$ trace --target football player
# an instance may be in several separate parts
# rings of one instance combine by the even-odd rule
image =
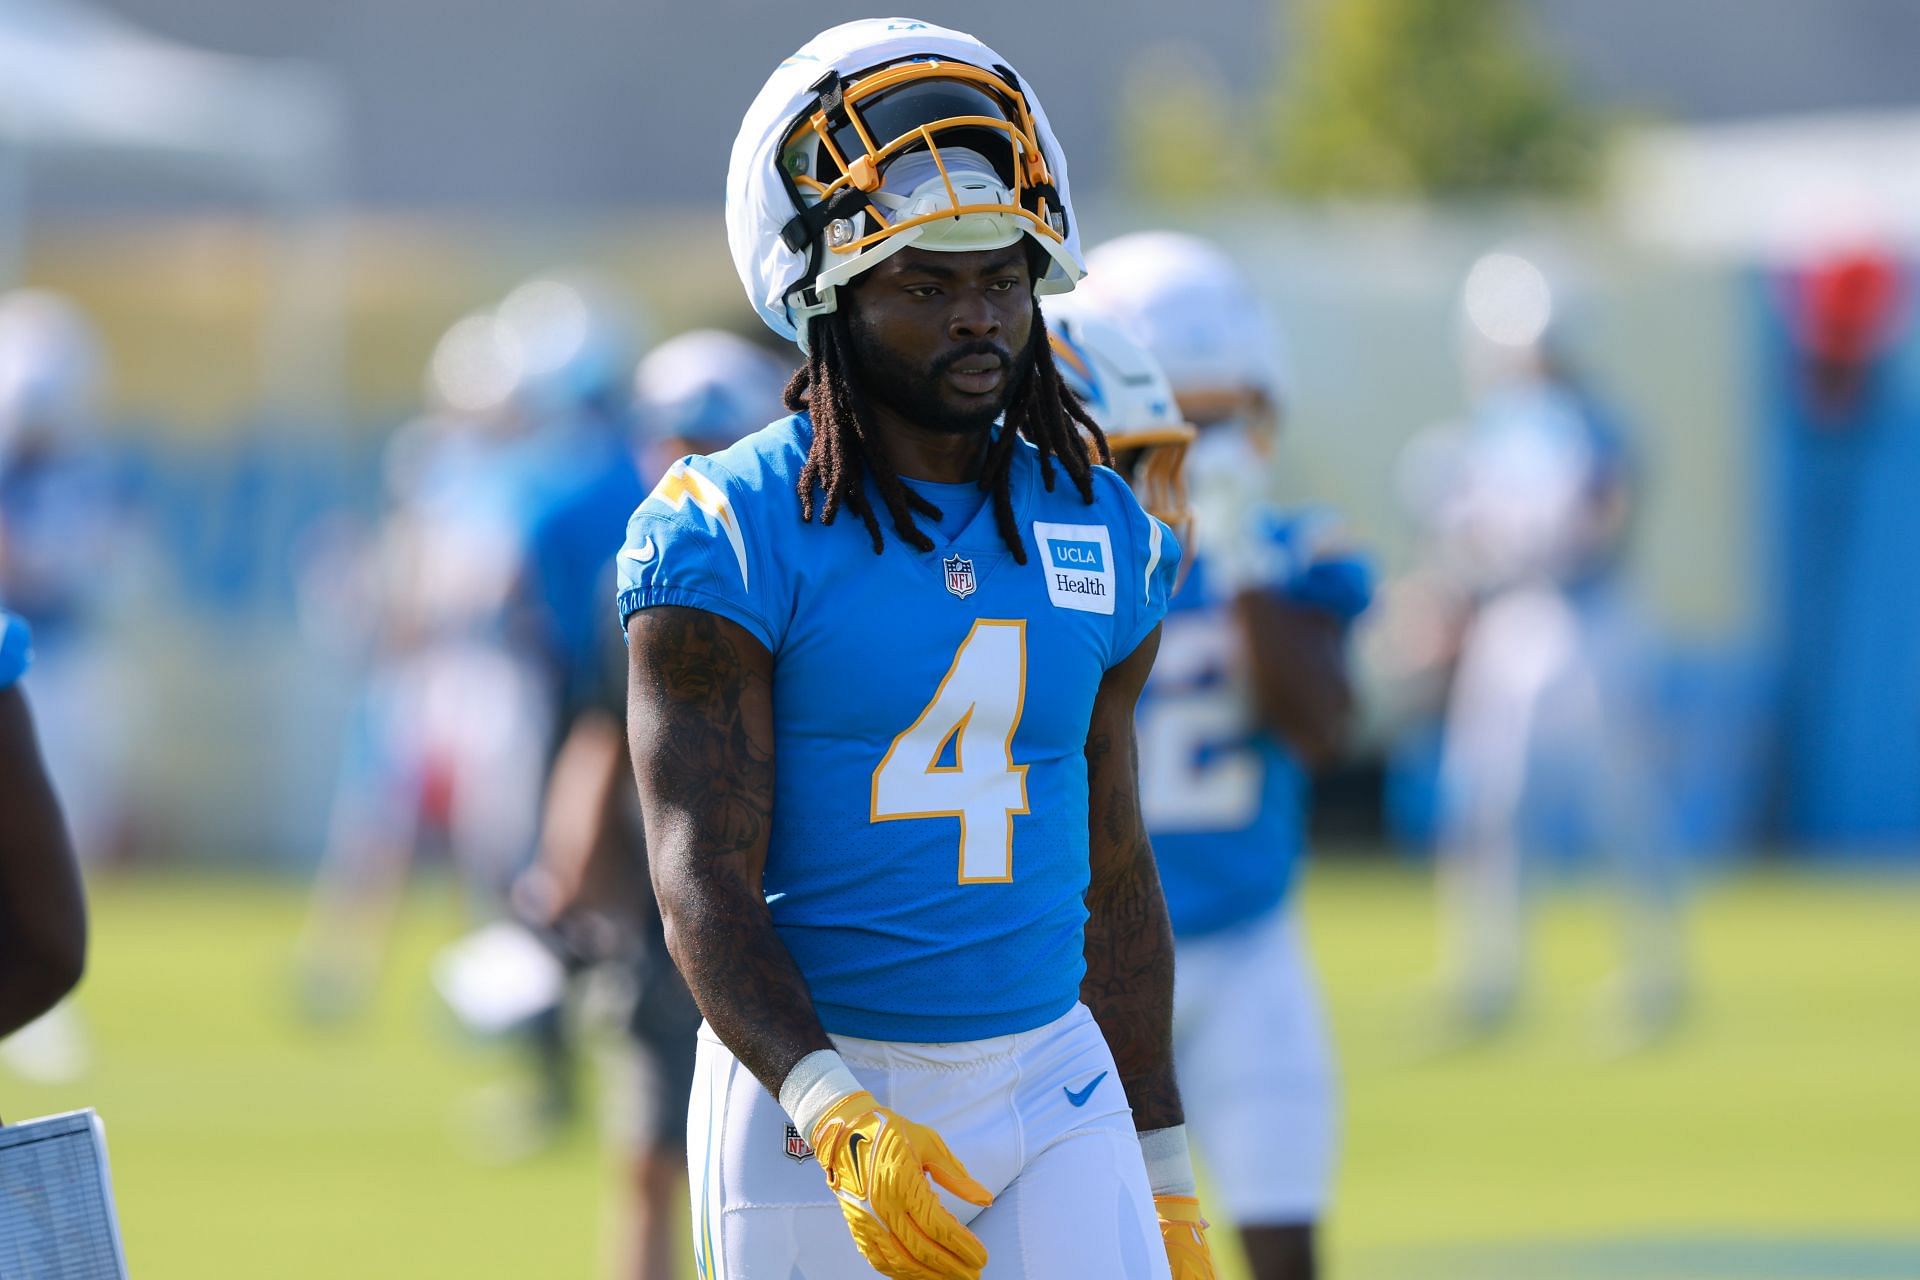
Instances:
[[[1296,1280],[1316,1274],[1314,1230],[1326,1203],[1335,1146],[1334,1070],[1319,999],[1292,904],[1304,837],[1307,775],[1339,752],[1352,704],[1345,654],[1347,629],[1371,598],[1367,563],[1338,542],[1325,512],[1282,509],[1270,496],[1268,449],[1286,402],[1274,323],[1238,269],[1214,246],[1185,235],[1146,233],[1111,241],[1090,252],[1088,287],[1073,300],[1096,314],[1062,318],[1060,337],[1085,351],[1065,366],[1087,368],[1096,417],[1112,432],[1117,456],[1140,422],[1122,418],[1129,400],[1114,389],[1129,358],[1096,321],[1108,316],[1158,358],[1181,414],[1199,428],[1187,459],[1195,512],[1193,567],[1164,624],[1162,648],[1139,711],[1142,810],[1157,853],[1179,951],[1173,1036],[1192,1129],[1258,1280]]]
[[[1463,285],[1459,312],[1461,365],[1474,403],[1464,427],[1429,429],[1410,443],[1402,461],[1401,490],[1423,527],[1427,596],[1464,621],[1434,630],[1459,634],[1445,712],[1442,756],[1440,861],[1447,992],[1454,1029],[1470,1036],[1495,1031],[1513,1015],[1523,987],[1527,864],[1546,831],[1574,833],[1611,863],[1623,906],[1620,1029],[1628,1049],[1667,1030],[1682,1011],[1684,990],[1683,878],[1671,843],[1663,837],[1649,723],[1651,665],[1647,630],[1622,571],[1636,478],[1626,437],[1614,416],[1573,372],[1565,349],[1564,294],[1530,258],[1501,250],[1478,258]]]
[[[44,759],[68,805],[75,851],[90,866],[124,853],[129,834],[125,716],[137,701],[121,689],[121,672],[102,631],[115,601],[127,595],[119,514],[112,473],[95,440],[104,370],[103,348],[92,321],[64,297],[35,288],[0,293],[0,601],[33,629],[36,651],[32,683]]]
[[[456,321],[436,346],[426,377],[428,413],[395,433],[384,458],[390,505],[369,560],[370,668],[338,783],[328,837],[300,950],[302,994],[310,1013],[331,1019],[357,1010],[378,973],[414,856],[433,837],[442,835],[476,907],[495,915],[511,875],[523,866],[535,840],[544,770],[554,730],[549,632],[528,603],[527,424],[512,403],[521,365],[498,317],[489,309]]]
[[[1211,1277],[1171,1061],[1172,939],[1138,803],[1131,722],[1182,552],[1103,461],[1106,447],[1055,369],[1035,295],[1067,290],[1082,273],[1065,163],[1038,101],[1007,61],[968,35],[905,19],[870,19],[827,30],[779,66],[749,110],[732,152],[726,213],[735,265],[761,318],[808,353],[786,396],[794,414],[713,457],[676,463],[633,517],[618,564],[630,652],[629,736],[669,947],[703,1013],[689,1131],[696,1256],[700,1276],[1117,1277]]]
[[[29,663],[30,646],[28,626],[17,617],[0,610],[0,811],[8,815],[0,827],[0,1036],[8,1035],[47,1013],[78,983],[84,966],[87,926],[81,880],[59,803],[45,770],[28,706],[18,684]]]
[[[0,294],[0,602],[33,631],[35,655],[30,684],[39,759],[65,803],[67,842],[83,864],[98,864],[127,854],[134,831],[128,800],[127,721],[140,711],[137,687],[129,687],[107,630],[117,604],[137,599],[142,578],[134,563],[141,540],[121,537],[122,516],[112,470],[95,440],[104,362],[102,344],[90,319],[64,297],[44,290],[19,289]],[[0,1060],[17,1075],[46,1083],[70,1082],[86,1070],[92,1056],[86,1026],[75,1005],[62,1003],[0,1045]]]

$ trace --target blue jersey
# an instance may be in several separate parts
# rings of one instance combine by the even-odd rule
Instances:
[[[1191,937],[1221,930],[1268,913],[1286,900],[1303,846],[1307,778],[1286,747],[1257,723],[1239,632],[1228,611],[1235,591],[1251,585],[1350,620],[1371,598],[1371,572],[1363,561],[1349,555],[1299,554],[1311,518],[1258,513],[1246,535],[1253,549],[1231,570],[1209,554],[1199,554],[1166,620],[1158,658],[1141,701],[1138,719],[1142,805],[1176,935]]]
[[[827,1031],[904,1042],[966,1041],[1030,1030],[1068,1011],[1079,997],[1089,876],[1088,786],[1084,747],[1100,681],[1159,625],[1181,551],[1167,527],[1145,514],[1118,475],[1098,468],[1090,506],[1064,478],[1047,491],[1034,448],[1020,441],[1012,461],[1011,504],[1028,563],[1016,564],[987,501],[949,538],[921,519],[937,549],[919,553],[892,533],[878,556],[860,519],[843,512],[834,524],[802,523],[794,484],[811,445],[811,422],[796,414],[713,456],[677,462],[634,515],[619,560],[621,618],[652,605],[692,606],[729,617],[774,655],[775,802],[764,886],[776,929],[805,978]]]
[[[613,422],[584,417],[550,426],[526,444],[521,465],[525,475],[531,589],[541,617],[547,655],[553,665],[564,710],[570,712],[601,697],[605,596],[615,548],[627,518],[647,493],[621,428]]]
[[[28,625],[18,617],[0,609],[0,689],[8,688],[20,680],[30,664],[31,642]]]

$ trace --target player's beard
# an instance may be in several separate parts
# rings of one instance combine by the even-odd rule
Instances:
[[[1032,339],[1018,355],[1000,343],[988,341],[970,343],[940,355],[927,367],[914,366],[877,340],[871,330],[856,317],[849,327],[856,376],[864,393],[924,429],[938,433],[963,435],[984,433],[1004,414],[1030,375],[1033,363]],[[941,377],[962,359],[989,354],[997,356],[1009,374],[992,400],[968,405],[955,404],[941,395]]]

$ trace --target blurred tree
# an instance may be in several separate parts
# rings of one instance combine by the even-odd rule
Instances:
[[[1305,194],[1392,197],[1508,195],[1523,192],[1570,194],[1588,188],[1597,173],[1602,122],[1573,99],[1549,62],[1525,41],[1525,15],[1516,0],[1290,0],[1293,64],[1274,106],[1274,177],[1281,188]]]
[[[1136,57],[1121,80],[1120,122],[1114,144],[1118,151],[1116,169],[1131,192],[1163,201],[1180,201],[1259,184],[1262,177],[1246,159],[1252,149],[1240,135],[1244,123],[1216,65],[1199,46],[1171,42],[1147,47]]]

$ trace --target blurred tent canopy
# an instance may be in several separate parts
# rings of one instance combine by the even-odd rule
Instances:
[[[1619,219],[1628,230],[1652,244],[1717,259],[1789,265],[1817,253],[1869,244],[1920,250],[1920,110],[1840,112],[1637,130],[1619,148],[1610,185]]]
[[[19,280],[30,223],[30,168],[38,156],[75,154],[117,165],[154,164],[213,182],[260,201],[279,232],[277,284],[264,330],[262,398],[312,420],[336,416],[341,317],[335,220],[344,164],[345,104],[339,88],[318,67],[225,55],[163,40],[77,0],[0,0],[0,287]]]

